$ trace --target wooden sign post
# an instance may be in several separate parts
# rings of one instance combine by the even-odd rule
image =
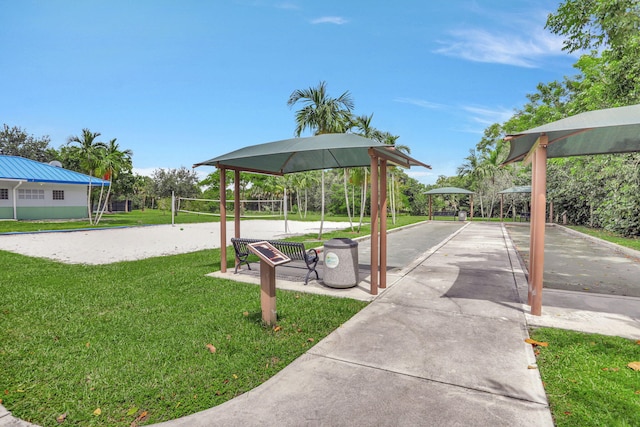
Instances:
[[[263,241],[254,243],[248,244],[248,248],[260,258],[261,303],[262,315],[262,320],[269,325],[275,324],[277,320],[276,301],[276,281],[275,266],[287,263],[292,260],[268,242]]]

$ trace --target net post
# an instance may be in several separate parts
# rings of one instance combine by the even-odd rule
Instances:
[[[172,191],[171,200],[171,222],[172,226],[175,226],[175,195],[174,191]]]

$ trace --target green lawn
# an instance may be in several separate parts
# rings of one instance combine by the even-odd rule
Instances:
[[[124,426],[160,422],[215,406],[251,389],[265,381],[367,305],[363,302],[277,290],[278,330],[262,325],[258,286],[205,277],[206,273],[219,269],[219,250],[207,250],[193,253],[99,266],[68,265],[0,251],[3,267],[0,288],[0,402],[16,416],[43,426],[59,426],[56,418],[65,415],[64,425],[93,426]],[[640,426],[640,373],[626,367],[629,362],[640,361],[640,344],[629,340],[544,328],[531,331],[533,339],[549,342],[549,347],[539,347],[538,363],[557,426]],[[170,223],[170,214],[149,210],[105,217],[101,225],[118,226]],[[0,222],[0,232],[90,227],[87,222],[6,222]],[[369,231],[368,218],[359,232],[326,233],[323,238],[366,235]],[[211,221],[213,217],[181,214],[180,223]],[[400,216],[395,227],[417,222],[425,218]],[[317,235],[295,237],[297,241],[316,242]],[[233,265],[233,251],[228,250],[228,266]],[[328,217],[327,221],[347,221],[343,218]],[[215,353],[208,350],[207,343],[215,346]]]
[[[625,427],[640,426],[640,371],[636,371],[627,366],[632,362],[640,362],[640,342],[617,337],[612,337],[554,329],[542,328],[531,330],[531,337],[538,341],[548,342],[548,347],[535,347],[539,352],[537,359],[539,369],[551,407],[555,423],[559,427],[585,427],[618,426]]]
[[[17,417],[44,426],[57,426],[56,418],[66,413],[65,425],[92,426],[130,425],[145,411],[147,424],[169,420],[217,405],[255,387],[276,373],[364,307],[366,303],[353,300],[282,291],[277,291],[278,331],[261,323],[260,291],[258,286],[204,277],[219,266],[219,250],[206,250],[194,253],[100,266],[69,265],[0,251],[3,267],[0,289],[0,397],[3,405]],[[211,343],[216,349],[214,354],[206,347]],[[99,408],[100,415],[93,414]]]
[[[153,423],[172,419],[217,405],[253,388],[272,376],[366,306],[364,302],[277,290],[278,330],[261,323],[260,291],[258,286],[211,278],[204,275],[219,269],[220,250],[206,250],[194,253],[98,266],[70,265],[0,251],[3,267],[0,285],[0,402],[17,417],[44,426],[58,426],[56,418],[65,415],[64,425],[107,426]],[[100,226],[122,226],[166,223],[166,213],[148,210],[107,216]],[[9,222],[0,222],[2,232],[29,231],[90,227],[88,222]],[[370,227],[366,221],[362,230],[327,233],[322,238],[367,235]],[[179,214],[181,222],[211,221],[213,217]],[[422,217],[399,217],[395,227],[421,221]],[[293,240],[317,242],[317,235],[310,234]],[[233,266],[233,250],[228,250],[228,267]],[[347,218],[327,217],[327,221],[343,221]],[[215,354],[206,347],[209,343],[216,348]],[[135,420],[146,414],[142,422]]]

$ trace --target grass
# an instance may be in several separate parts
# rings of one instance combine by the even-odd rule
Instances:
[[[204,277],[219,266],[219,250],[206,250],[194,253],[98,266],[68,265],[2,251],[3,275],[0,285],[0,397],[3,405],[17,417],[44,426],[57,426],[56,418],[66,413],[65,425],[100,426],[129,426],[146,413],[143,423],[153,423],[176,418],[217,405],[253,388],[272,376],[364,307],[365,302],[277,290],[278,330],[262,325],[259,286]],[[215,345],[216,353],[209,351],[207,344]]]
[[[596,229],[583,226],[570,226],[570,228],[585,234],[629,248],[640,251],[640,238],[626,238],[616,234],[606,231],[600,229]]]
[[[537,347],[537,361],[555,422],[558,427],[621,426],[628,427],[640,425],[640,371],[633,370],[627,366],[630,362],[640,362],[640,342],[617,337],[613,337],[554,329],[542,328],[531,330],[531,337],[538,341],[549,342],[549,347]]]
[[[57,418],[64,415],[64,425],[100,426],[125,426],[170,420],[220,404],[255,387],[272,376],[366,306],[365,302],[277,290],[278,330],[261,323],[260,291],[258,286],[205,277],[206,273],[219,269],[220,250],[206,250],[193,253],[99,266],[71,265],[0,251],[3,263],[3,274],[0,287],[0,402],[18,418],[44,426],[58,426]],[[108,227],[166,223],[166,212],[147,210],[107,216],[100,225]],[[0,222],[1,232],[54,230],[91,227],[87,221],[55,222],[21,222]],[[368,222],[359,232],[346,231],[325,233],[322,238],[369,235]],[[211,221],[212,217],[179,214],[181,223]],[[398,217],[396,227],[420,221],[422,217]],[[309,234],[292,240],[317,242],[317,235]],[[228,267],[233,266],[233,251],[228,249]],[[343,221],[347,218],[327,217],[326,221]],[[207,347],[208,343],[216,347],[214,354]]]

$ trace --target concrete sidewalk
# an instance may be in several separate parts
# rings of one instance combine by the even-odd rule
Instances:
[[[549,426],[553,424],[531,346],[524,342],[528,335],[525,317],[518,296],[516,276],[522,274],[515,251],[501,224],[470,223],[434,252],[409,269],[398,281],[363,310],[274,377],[255,389],[217,407],[183,418],[157,425],[164,427],[191,426],[316,426],[478,425],[505,426],[528,425]]]

